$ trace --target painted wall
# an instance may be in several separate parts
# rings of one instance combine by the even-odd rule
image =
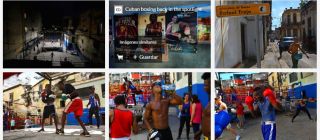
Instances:
[[[204,90],[204,86],[203,81],[201,78],[201,77],[203,73],[192,73],[192,94],[196,94],[201,102],[202,106],[204,107],[208,104],[209,100],[209,99],[208,92],[207,94]],[[181,80],[177,81],[176,88],[176,92],[179,96],[183,97],[184,93],[188,92],[188,79],[187,81],[188,76],[183,74],[183,78]]]
[[[36,104],[33,102],[31,106],[27,107],[26,108],[24,99],[21,98],[21,96],[25,91],[23,86],[18,86],[14,88],[9,90],[5,90],[3,93],[3,101],[9,101],[10,97],[10,93],[13,93],[13,106],[10,106],[10,110],[11,108],[16,114],[17,112],[18,116],[23,118],[26,117],[28,111],[31,112],[37,109],[37,107],[33,105]]]
[[[216,33],[215,40],[215,61],[216,67],[221,68],[221,67],[228,68],[233,67],[238,64],[242,62],[242,58],[241,35],[241,24],[245,24],[245,48],[244,52],[246,57],[252,58],[256,58],[256,36],[257,38],[256,31],[256,22],[254,17],[250,16],[246,17],[234,17],[220,18],[216,18],[215,23],[215,35]],[[263,33],[261,30],[260,35],[261,39],[260,40],[260,52],[262,55],[264,50],[263,41]],[[262,20],[260,17],[259,22],[259,29],[262,30],[263,28]],[[243,4],[247,2],[234,2],[231,4]],[[222,5],[230,4],[230,3],[223,1]]]
[[[301,98],[301,91],[304,90],[305,90],[307,94],[307,98],[317,98],[317,77],[316,73],[312,73],[314,74],[307,77],[301,78],[301,73],[298,73],[298,80],[290,83],[290,81],[289,83],[289,87],[290,89],[288,91],[290,94],[292,90],[291,85],[295,83],[301,83],[301,86],[295,85],[294,92],[294,98]],[[307,102],[307,106],[311,108],[316,108],[316,102],[314,103]],[[287,79],[289,79],[289,75],[288,77],[287,75]],[[288,94],[291,96],[293,95]],[[305,74],[307,73],[302,73]],[[287,80],[289,81],[291,80]]]

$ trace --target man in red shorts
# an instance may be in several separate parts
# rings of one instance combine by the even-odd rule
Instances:
[[[64,95],[62,96],[66,96],[71,100],[66,106],[61,119],[61,129],[59,129],[59,134],[64,134],[64,127],[66,119],[67,114],[74,112],[75,117],[78,122],[83,129],[83,132],[79,135],[89,137],[90,135],[80,118],[83,114],[83,105],[82,100],[79,96],[74,87],[70,84],[64,84],[64,81],[61,81],[57,84],[59,89],[62,90]]]

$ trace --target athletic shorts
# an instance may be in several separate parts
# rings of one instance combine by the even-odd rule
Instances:
[[[48,105],[44,107],[43,114],[43,118],[49,118],[50,116],[54,116],[56,114],[55,110],[55,106],[53,105]]]
[[[275,123],[273,124],[262,124],[261,127],[262,133],[264,140],[276,140],[276,125]]]
[[[161,139],[159,140],[173,140],[172,133],[171,134],[171,130],[169,127],[166,129],[157,129],[158,131],[161,135]]]
[[[74,112],[74,115],[79,117],[83,115],[83,106],[82,99],[79,97],[75,97],[77,98],[72,99],[67,105],[64,111],[64,112],[68,114],[72,112]]]

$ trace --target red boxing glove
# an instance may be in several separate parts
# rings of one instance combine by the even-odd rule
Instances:
[[[263,95],[264,97],[268,97],[269,101],[273,104],[277,103],[276,98],[272,90],[268,88],[264,90]]]
[[[45,97],[46,96],[46,92],[44,90],[41,94],[42,97]]]
[[[253,106],[254,100],[251,96],[247,96],[245,99],[245,103],[246,103],[250,111],[253,111],[254,110]]]

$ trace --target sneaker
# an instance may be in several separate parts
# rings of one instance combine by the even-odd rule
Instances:
[[[59,134],[59,129],[56,129],[56,132],[54,133]]]
[[[79,135],[81,136],[90,137],[91,135],[90,136],[89,132],[83,132]]]
[[[40,129],[40,130],[37,131],[40,132],[44,131],[44,129]]]
[[[57,131],[59,135],[64,135],[64,130],[60,129],[57,130]]]
[[[236,140],[240,140],[240,136],[238,134],[236,137]]]

